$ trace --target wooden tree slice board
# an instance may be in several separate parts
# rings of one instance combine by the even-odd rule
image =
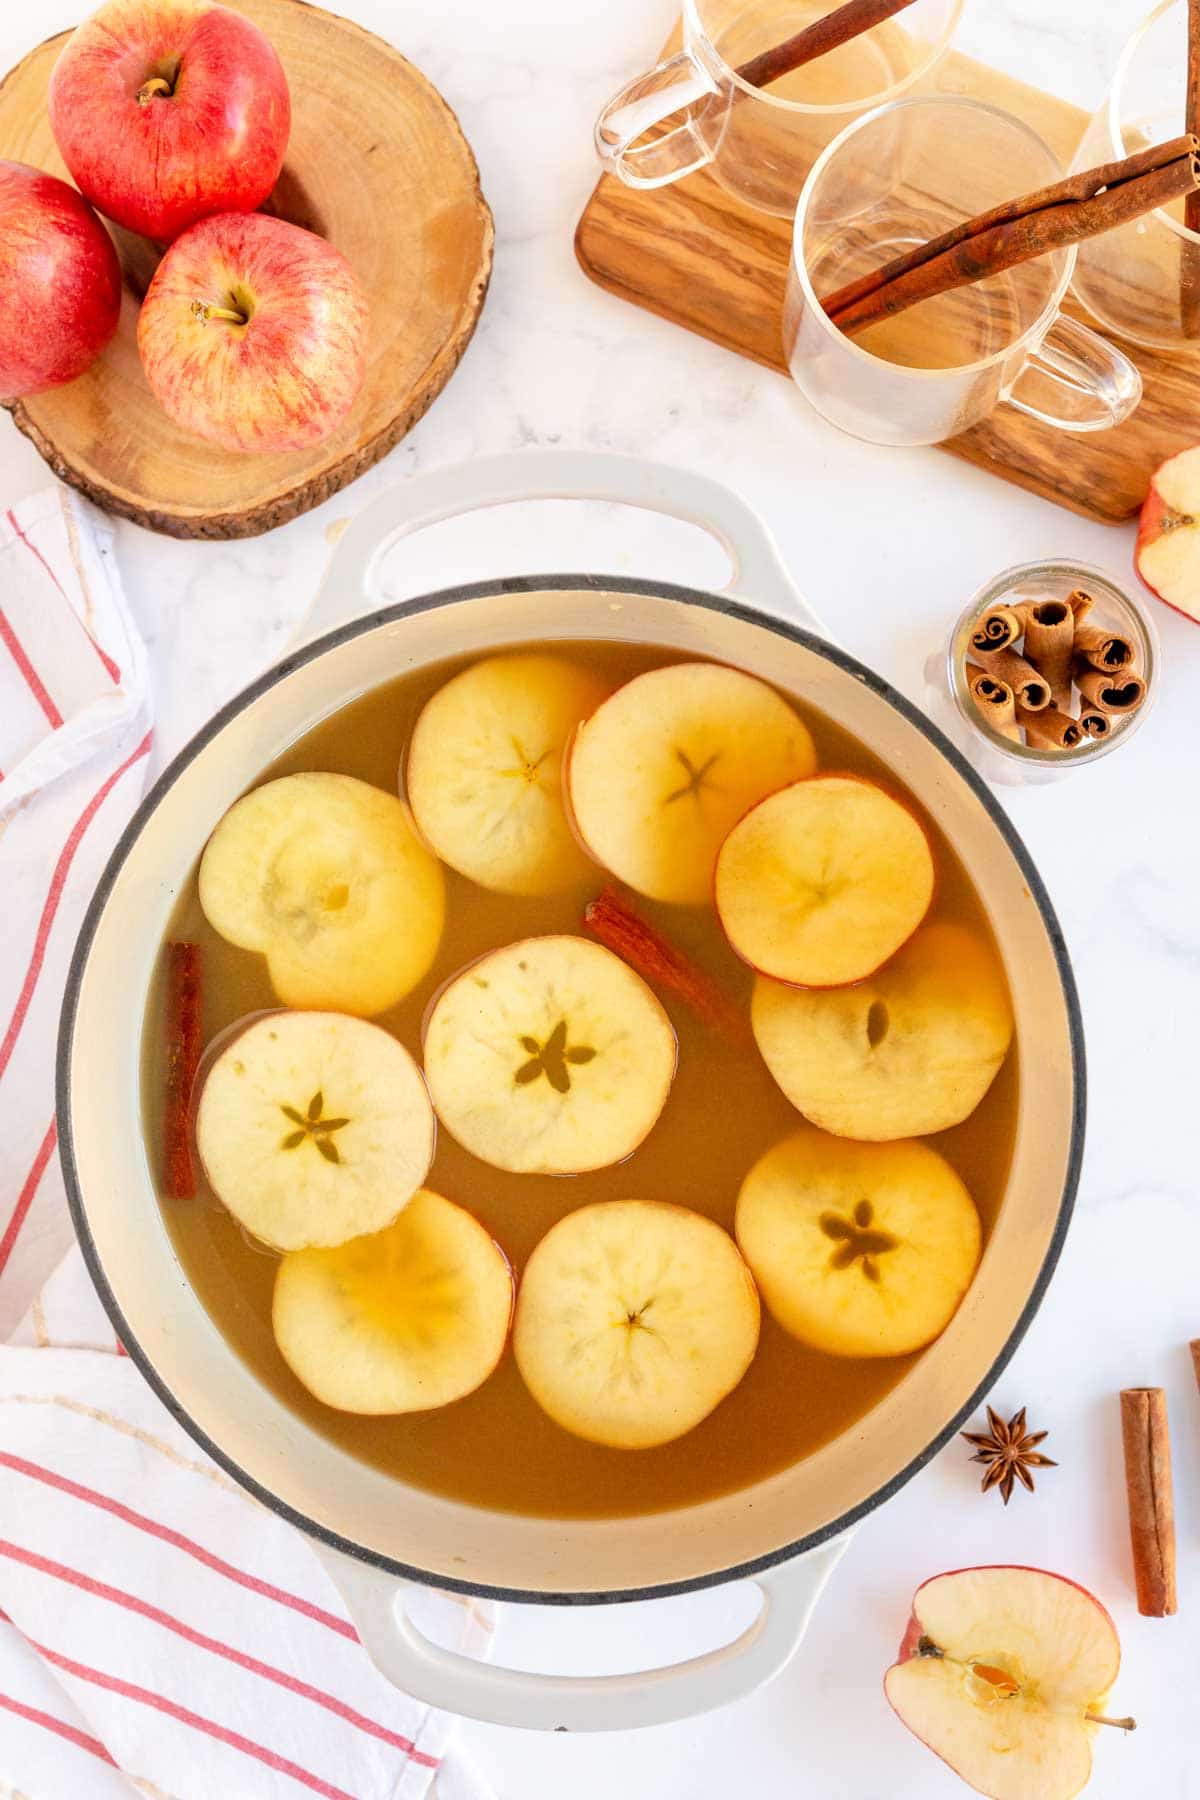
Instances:
[[[707,169],[657,190],[632,190],[613,177],[602,177],[580,219],[574,244],[584,272],[601,287],[731,349],[786,374],[782,335],[783,306],[791,241],[791,222],[755,211],[725,192]],[[1157,352],[1114,339],[1142,372],[1145,398],[1133,416],[1116,429],[1082,434],[1063,433],[1003,405],[977,426],[942,445],[943,449],[1090,518],[1110,524],[1125,521],[1141,507],[1152,471],[1163,459],[1200,439],[1200,413],[1197,409],[1200,351]],[[939,68],[938,90],[974,95],[1004,108],[1032,124],[1066,166],[1077,148],[1088,119],[1078,108],[952,52]],[[1069,297],[1065,310],[1099,330],[1091,316]]]
[[[355,25],[296,0],[233,0],[272,40],[286,71],[292,99],[292,130],[284,171],[265,208],[324,235],[346,256],[366,288],[372,313],[367,379],[354,407],[335,434],[308,450],[271,455],[228,454],[183,432],[167,418],[145,383],[136,347],[136,311],[158,256],[153,246],[113,227],[126,277],[119,332],[101,358],[75,383],[11,404],[12,417],[58,475],[106,509],[153,529],[180,537],[237,538],[260,533],[323,501],[380,459],[424,413],[452,375],[473,333],[492,270],[493,229],[474,158],[454,115],[431,84],[398,51]],[[18,159],[65,177],[45,110],[49,74],[67,33],[34,49],[0,84],[0,157]]]

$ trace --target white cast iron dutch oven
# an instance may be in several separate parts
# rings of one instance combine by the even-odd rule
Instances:
[[[373,1658],[392,1681],[416,1697],[477,1718],[532,1727],[622,1728],[674,1719],[737,1698],[779,1671],[797,1646],[819,1589],[854,1522],[888,1498],[942,1446],[994,1382],[1036,1310],[1063,1243],[1083,1149],[1084,1071],[1079,1009],[1058,925],[1030,858],[986,788],[925,718],[869,670],[793,620],[804,611],[757,520],[728,490],[694,476],[624,458],[551,453],[492,459],[384,493],[352,524],[336,554],[321,604],[337,618],[380,606],[293,654],[224,708],[162,775],[121,840],[88,913],[70,976],[60,1039],[58,1108],[63,1167],[77,1231],[98,1290],[129,1353],[185,1429],[265,1504],[313,1536]],[[417,665],[525,640],[644,639],[744,667],[826,714],[876,752],[944,830],[985,902],[1005,959],[1016,1015],[1020,1063],[1019,1127],[1003,1207],[974,1285],[947,1331],[864,1421],[799,1465],[728,1497],[657,1515],[597,1521],[551,1521],[466,1506],[413,1489],[354,1460],[291,1414],[229,1349],[187,1284],[160,1218],[138,1118],[143,1005],[160,941],[180,888],[218,817],[294,738],[372,686]],[[701,522],[730,551],[738,597],[597,575],[496,580],[389,607],[379,579],[385,553],[405,531],[458,512],[534,493],[618,500]],[[582,1680],[492,1668],[440,1649],[419,1634],[404,1612],[405,1585],[416,1581],[512,1601],[584,1604],[660,1596],[750,1576],[763,1589],[760,1616],[735,1644],[665,1670]],[[782,619],[752,611],[747,601],[776,608]]]

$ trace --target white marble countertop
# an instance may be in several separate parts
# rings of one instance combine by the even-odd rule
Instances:
[[[891,1718],[880,1689],[919,1580],[945,1567],[1018,1560],[1063,1571],[1096,1591],[1116,1615],[1126,1653],[1117,1699],[1142,1729],[1098,1746],[1095,1800],[1200,1796],[1194,1705],[1200,1679],[1200,1411],[1185,1344],[1200,1333],[1200,1215],[1195,1182],[1196,1021],[1200,1019],[1200,858],[1190,709],[1200,688],[1200,631],[1159,606],[1166,670],[1156,711],[1129,749],[1053,787],[1004,795],[1059,908],[1082,991],[1088,1041],[1090,1122],[1080,1203],[1062,1264],[1044,1306],[993,1398],[1003,1412],[1026,1402],[1061,1465],[1007,1510],[979,1497],[964,1446],[954,1445],[861,1529],[826,1593],[806,1644],[781,1680],[740,1705],[676,1727],[584,1740],[466,1727],[466,1740],[506,1800],[606,1800],[623,1791],[687,1800],[751,1791],[774,1800],[950,1800],[965,1789]],[[544,444],[619,449],[713,473],[738,488],[772,526],[796,580],[846,645],[920,700],[924,657],[979,583],[1006,564],[1049,555],[1083,558],[1127,578],[1134,533],[1092,525],[938,453],[876,450],[837,435],[785,381],[599,292],[580,275],[571,250],[572,227],[593,180],[590,121],[612,89],[652,59],[672,20],[672,0],[341,0],[340,9],[391,39],[442,87],[473,142],[498,228],[495,275],[480,329],[459,372],[431,412],[377,471],[312,514],[261,539],[226,545],[177,543],[122,525],[118,554],[156,672],[160,760],[283,648],[312,600],[333,527],[387,482],[480,453]],[[413,593],[462,579],[583,565],[716,585],[712,546],[678,529],[592,507],[586,519],[544,507],[432,531],[407,551],[406,588]],[[747,1594],[736,1591],[580,1615],[509,1608],[500,1627],[499,1656],[524,1666],[598,1672],[693,1652],[746,1619]],[[961,42],[971,52],[1087,105],[1099,102],[1115,53],[1145,0],[968,0]],[[1164,1384],[1172,1405],[1183,1611],[1175,1620],[1141,1621],[1133,1608],[1115,1392],[1122,1384]],[[0,7],[0,68],[80,14],[79,0]],[[0,423],[0,490],[7,504],[48,478],[31,446]]]

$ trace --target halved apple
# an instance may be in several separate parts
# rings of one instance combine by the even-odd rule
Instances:
[[[515,1172],[570,1174],[600,1168],[626,1158],[648,1134],[666,1102],[676,1066],[676,1040],[668,1016],[646,983],[620,959],[601,946],[571,935],[525,939],[484,956],[446,986],[430,1014],[425,1039],[425,1069],[437,1115],[462,1146],[487,1163]]]
[[[466,1209],[427,1189],[420,1189],[392,1225],[334,1248],[298,1250],[284,1257],[276,1274],[272,1318],[278,1349],[300,1381],[325,1405],[360,1414],[397,1414],[445,1406],[478,1388],[496,1368],[506,1344],[513,1306],[513,1276],[506,1256],[480,1223]]]
[[[900,1356],[934,1340],[951,1320],[975,1272],[981,1252],[981,1223],[968,1191],[948,1162],[925,1144],[909,1139],[878,1145],[832,1137],[808,1125],[767,1152],[748,1172],[736,1201],[736,1237],[770,1313],[786,1331],[817,1349],[840,1356]]]
[[[687,662],[648,671],[623,685],[580,728],[568,759],[569,801],[579,830],[592,855],[632,888],[654,899],[684,904],[709,902],[717,849],[736,820],[762,796],[815,770],[816,756],[810,732],[788,703],[767,684],[739,670],[713,663]]]
[[[1140,515],[1134,559],[1136,569],[1143,582],[1160,599],[1195,622],[1200,622],[1200,446],[1193,446],[1170,457],[1154,471]]]
[[[460,672],[426,703],[413,730],[405,774],[407,793],[418,829],[443,861],[485,888],[521,895],[544,895],[567,889],[585,878],[591,866],[568,822],[561,793],[563,750],[576,726],[601,703],[607,688],[592,674],[564,658],[542,654],[516,653],[491,657]]]
[[[826,775],[795,783],[761,801],[736,825],[722,845],[716,866],[715,905],[733,950],[761,973],[789,983],[815,987],[837,986],[862,980],[881,966],[915,931],[927,912],[934,892],[934,865],[926,833],[911,812],[879,787],[857,776]]]
[[[1133,1721],[1105,1718],[1105,1700],[1120,1668],[1120,1644],[1111,1616],[1091,1594],[1068,1579],[1037,1569],[1009,1565],[956,1570],[927,1580],[914,1596],[912,1617],[896,1662],[885,1677],[885,1695],[904,1724],[971,1786],[992,1800],[1072,1800],[1088,1782],[1092,1769],[1092,1742],[1100,1723],[1133,1729]],[[1142,1791],[1149,1793],[1155,1784],[1148,1777]]]
[[[887,1140],[938,1132],[961,1122],[976,1109],[999,1069],[1011,1041],[1013,1022],[1007,987],[994,953],[978,934],[958,924],[937,922],[924,926],[883,968],[854,987],[803,990],[758,977],[750,1011],[756,1041],[771,1074],[792,1104],[822,1130],[861,1140]]]
[[[201,908],[216,931],[235,945],[264,954],[274,992],[288,1006],[333,1008],[366,1016],[384,1011],[405,996],[430,969],[440,941],[444,915],[444,882],[441,867],[416,835],[407,807],[395,796],[348,775],[305,771],[271,780],[242,797],[223,817],[210,838],[200,864],[198,885]]]
[[[197,1147],[207,1178],[218,1198],[251,1234],[278,1250],[335,1245],[385,1226],[400,1213],[425,1178],[434,1151],[434,1116],[422,1075],[406,1049],[384,1029],[352,1016],[328,1012],[273,1012],[261,1015],[229,1039],[204,1074],[196,1120]]]
[[[514,1331],[514,1350],[520,1372],[536,1402],[564,1429],[589,1440],[621,1449],[645,1448],[673,1440],[695,1427],[738,1384],[756,1354],[761,1312],[753,1280],[730,1236],[709,1218],[673,1204],[629,1199],[589,1204],[559,1220],[533,1250],[520,1285]]]

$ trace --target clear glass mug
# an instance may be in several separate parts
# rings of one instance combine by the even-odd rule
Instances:
[[[941,57],[958,23],[964,0],[917,0],[900,14],[761,90],[744,81],[736,71],[753,57],[777,45],[831,11],[837,0],[784,0],[768,5],[746,0],[682,0],[683,48],[622,89],[605,107],[595,127],[596,152],[605,168],[633,188],[658,188],[711,164],[714,176],[727,191],[758,210],[790,218],[805,177],[822,150],[852,119],[904,90],[925,75]]]
[[[846,432],[871,442],[906,446],[937,443],[960,433],[1004,402],[1058,429],[1078,432],[1109,428],[1131,414],[1141,397],[1141,377],[1126,357],[1087,327],[1059,314],[1075,266],[1073,246],[923,302],[850,338],[833,325],[817,298],[999,202],[1059,180],[1063,172],[1052,151],[1031,128],[1002,110],[964,96],[919,96],[891,103],[852,123],[823,153],[806,181],[796,212],[785,306],[784,341],[792,377],[817,411]]]
[[[1185,333],[1180,302],[1183,258],[1194,258],[1200,285],[1200,235],[1184,225],[1184,200],[1179,200],[1079,246],[1073,291],[1103,326],[1141,345],[1174,349],[1200,342],[1200,335]],[[1124,157],[1142,147],[1176,137],[1185,129],[1185,95],[1187,60],[1187,8],[1185,0],[1162,0],[1129,38],[1121,54],[1106,100],[1089,122],[1072,167],[1081,170]]]

